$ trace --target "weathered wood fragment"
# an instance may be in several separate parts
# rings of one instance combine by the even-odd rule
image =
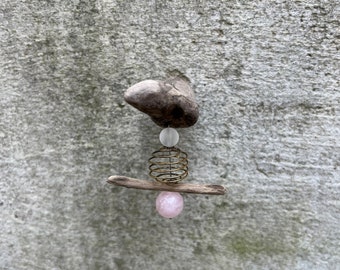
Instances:
[[[189,184],[185,183],[169,184],[160,183],[155,181],[142,180],[128,177],[124,176],[116,176],[116,175],[108,178],[107,182],[114,185],[121,186],[128,188],[133,188],[137,189],[150,190],[166,191],[186,193],[204,194],[213,195],[223,195],[226,193],[226,189],[222,186],[218,185],[204,184]]]
[[[194,93],[188,81],[180,77],[175,77],[164,81],[148,80],[142,81],[132,86],[126,90],[124,97],[125,101],[142,112],[148,114],[156,124],[162,127],[167,127],[182,128],[194,125],[197,121],[199,115],[198,106],[195,100]]]

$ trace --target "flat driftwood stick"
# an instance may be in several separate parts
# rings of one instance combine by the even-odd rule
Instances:
[[[154,181],[143,180],[121,176],[110,176],[107,181],[110,184],[121,186],[128,188],[133,188],[137,189],[150,190],[166,191],[188,193],[202,194],[217,195],[223,195],[226,193],[226,189],[222,186],[218,185],[202,184],[189,184],[185,183],[167,184]]]

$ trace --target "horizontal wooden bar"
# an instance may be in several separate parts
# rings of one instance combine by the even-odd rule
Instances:
[[[111,184],[128,188],[132,188],[146,190],[151,190],[166,191],[186,193],[202,194],[215,195],[224,195],[226,192],[226,188],[220,185],[204,184],[196,184],[182,183],[170,184],[162,183],[154,181],[144,180],[137,179],[124,176],[119,176],[115,175],[109,177],[107,181],[110,185]]]

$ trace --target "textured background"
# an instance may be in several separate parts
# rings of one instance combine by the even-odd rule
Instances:
[[[340,269],[340,184],[340,143],[339,30],[340,7],[337,0],[313,1],[212,1],[163,0],[145,1],[104,0],[90,1],[2,0],[0,4],[0,141],[0,269]],[[181,138],[180,147],[190,155],[190,182],[223,184],[229,188],[228,196],[185,195],[185,210],[177,219],[166,220],[157,215],[154,208],[155,192],[132,190],[108,186],[105,181],[112,173],[147,178],[147,160],[151,152],[159,148],[158,135],[160,130],[149,118],[123,102],[123,91],[131,85],[145,79],[163,79],[177,71],[190,79],[200,106],[200,119],[194,127],[179,130]]]

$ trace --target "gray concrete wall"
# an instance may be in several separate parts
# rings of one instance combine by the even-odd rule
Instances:
[[[0,4],[0,163],[0,269],[317,269],[340,269],[340,205],[339,200],[340,162],[339,5],[336,0],[276,1],[195,1],[178,0],[130,1],[109,0],[84,1],[2,0]],[[180,147],[190,155],[190,182],[223,184],[230,190],[225,197],[185,195],[185,211],[176,219],[166,220],[157,215],[153,204],[158,192],[131,190],[108,186],[105,181],[112,174],[146,178],[148,156],[160,146],[158,136],[160,130],[149,118],[123,102],[123,92],[128,86],[145,79],[163,79],[178,71],[190,79],[200,106],[201,116],[196,126],[180,130]]]

